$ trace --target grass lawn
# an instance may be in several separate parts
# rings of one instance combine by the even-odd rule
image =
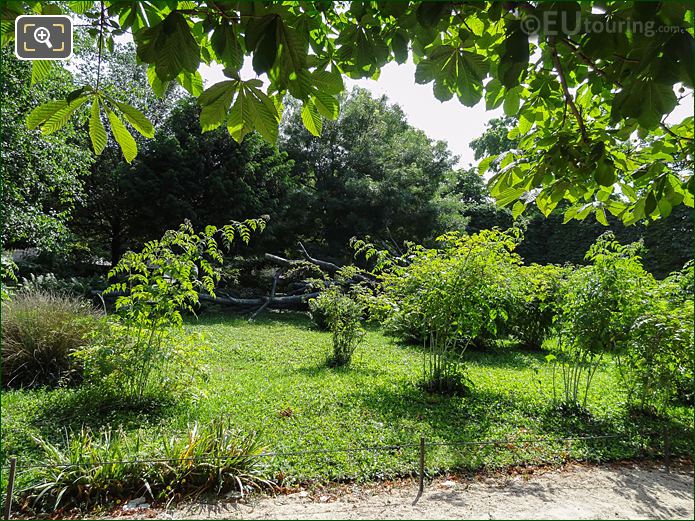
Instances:
[[[306,316],[295,314],[270,314],[250,324],[243,318],[212,314],[189,326],[205,333],[212,347],[207,357],[207,376],[199,385],[195,397],[188,403],[153,404],[136,411],[118,409],[118,405],[81,390],[25,391],[2,393],[2,456],[17,455],[21,464],[41,461],[33,436],[39,434],[58,442],[65,428],[120,426],[149,440],[167,431],[184,429],[188,423],[222,417],[231,419],[242,431],[257,431],[268,451],[283,452],[377,445],[416,444],[421,434],[430,442],[465,441],[537,436],[555,438],[582,433],[624,433],[634,437],[637,430],[663,430],[663,421],[628,414],[623,397],[609,365],[598,372],[589,400],[590,417],[566,418],[551,406],[552,384],[542,353],[505,349],[494,352],[470,351],[466,354],[475,391],[469,397],[443,397],[427,395],[417,387],[423,360],[419,348],[399,345],[377,330],[370,330],[351,367],[337,370],[324,365],[330,346],[330,334],[312,330]],[[431,471],[535,461],[568,455],[575,458],[612,459],[637,456],[640,450],[638,441],[597,441],[553,442],[527,447],[517,443],[497,450],[489,446],[428,447],[427,467]],[[370,479],[415,471],[418,450],[406,448],[392,451],[285,456],[267,460],[269,476],[283,474],[288,480],[357,478]],[[673,407],[669,422],[675,451],[690,453],[693,427],[693,408]],[[30,476],[22,473],[19,484]]]

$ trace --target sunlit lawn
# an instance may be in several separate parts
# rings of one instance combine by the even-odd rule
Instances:
[[[416,386],[422,369],[422,353],[417,346],[401,346],[377,330],[370,330],[351,367],[342,369],[327,368],[325,361],[330,348],[330,334],[313,330],[305,316],[271,314],[253,323],[227,314],[208,316],[190,325],[191,329],[204,332],[211,346],[206,362],[207,372],[190,403],[154,404],[137,411],[123,411],[118,405],[78,390],[5,392],[2,403],[3,456],[17,455],[22,463],[41,459],[31,435],[42,435],[58,442],[63,428],[118,426],[149,439],[196,421],[203,422],[219,417],[230,419],[242,432],[257,431],[268,451],[290,452],[383,445],[416,444],[422,434],[428,442],[470,441],[533,437],[556,438],[579,434],[624,434],[636,441],[551,442],[526,447],[521,443],[495,448],[490,446],[428,447],[427,466],[431,471],[539,460],[568,456],[603,460],[637,456],[640,449],[635,437],[637,430],[663,430],[658,421],[628,415],[623,396],[609,366],[598,372],[588,401],[589,417],[566,418],[551,406],[552,388],[550,374],[543,353],[503,349],[492,352],[466,352],[474,393],[466,397],[439,397],[426,394]],[[282,456],[267,461],[270,475],[284,474],[288,479],[373,478],[414,471],[417,453],[413,446],[390,451]],[[689,451],[678,439],[692,439],[692,408],[678,407],[671,411],[676,418],[670,424],[676,450]]]

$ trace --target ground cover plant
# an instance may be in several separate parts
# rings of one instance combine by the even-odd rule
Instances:
[[[401,345],[374,329],[369,329],[349,368],[330,368],[324,363],[331,350],[331,333],[312,330],[306,316],[292,314],[261,318],[250,324],[243,318],[208,316],[186,325],[189,330],[203,332],[214,341],[205,361],[211,370],[207,382],[200,383],[191,402],[184,404],[163,403],[134,409],[120,406],[79,389],[6,392],[3,396],[3,455],[17,454],[21,465],[46,459],[33,437],[38,436],[60,445],[66,427],[78,433],[85,423],[93,430],[120,426],[134,441],[139,435],[142,445],[157,445],[162,432],[183,434],[194,421],[201,425],[222,419],[231,419],[240,433],[259,432],[258,444],[278,452],[415,443],[421,433],[433,442],[497,439],[521,439],[539,435],[554,440],[577,433],[624,434],[631,440],[577,441],[571,444],[555,440],[538,446],[517,445],[495,449],[487,446],[432,448],[428,453],[428,471],[501,465],[513,462],[569,457],[602,460],[640,455],[640,443],[659,449],[661,441],[638,433],[670,427],[675,451],[689,452],[692,429],[692,408],[672,403],[666,406],[667,417],[633,416],[626,407],[625,394],[609,356],[599,368],[587,400],[588,416],[561,416],[551,406],[552,386],[543,353],[512,350],[494,352],[468,351],[468,375],[475,389],[466,397],[425,394],[417,385],[421,377],[422,351],[416,346]],[[370,479],[414,471],[417,454],[414,447],[377,452],[295,455],[266,459],[265,477],[289,482],[306,479],[325,480],[343,478]],[[32,470],[20,474],[20,485],[33,480]]]

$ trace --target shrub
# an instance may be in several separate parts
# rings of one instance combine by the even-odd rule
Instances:
[[[664,301],[652,302],[648,311],[638,317],[633,326],[625,349],[617,358],[623,382],[628,391],[628,400],[637,403],[642,410],[651,407],[658,408],[667,404],[677,398],[681,389],[680,382],[685,381],[692,387],[693,369],[692,351],[693,339],[693,307],[688,305],[677,308],[671,308]]]
[[[116,320],[108,320],[103,327],[93,333],[90,344],[74,354],[84,367],[83,375],[86,381],[100,386],[114,395],[130,403],[141,403],[146,396],[150,398],[177,395],[181,396],[193,388],[191,384],[199,374],[201,369],[200,359],[206,348],[205,339],[200,335],[186,335],[182,328],[163,328],[156,330],[145,327],[133,327]]]
[[[234,222],[221,228],[208,226],[198,234],[187,221],[176,230],[168,230],[161,239],[146,243],[140,252],[127,252],[109,274],[110,279],[122,279],[113,283],[105,292],[119,294],[115,305],[121,325],[111,324],[109,334],[80,355],[86,364],[86,374],[98,383],[104,378],[124,393],[123,398],[133,402],[139,402],[149,389],[169,390],[177,387],[181,376],[191,374],[186,370],[196,366],[196,349],[188,347],[184,342],[182,311],[194,312],[201,292],[213,295],[221,276],[220,267],[224,260],[218,242],[229,247],[238,236],[247,244],[252,232],[265,226],[264,220],[250,220],[242,223]]]
[[[17,270],[17,266],[9,254],[8,256],[3,252],[0,256],[0,282],[1,286],[0,293],[0,300],[2,301],[9,300],[11,295],[11,291],[8,286],[17,283],[17,278],[16,274]]]
[[[116,500],[148,495],[154,499],[172,498],[182,492],[202,492],[213,489],[218,493],[235,490],[243,494],[250,487],[271,486],[261,477],[262,459],[258,457],[262,449],[255,434],[242,435],[225,422],[214,421],[203,425],[193,424],[183,435],[161,436],[159,447],[143,448],[139,436],[131,439],[121,430],[106,430],[96,433],[86,428],[75,434],[66,434],[61,445],[55,445],[41,438],[35,438],[43,452],[43,466],[39,470],[34,482],[21,492],[35,509],[42,511],[53,511],[62,506],[86,507],[97,504],[107,504]]]
[[[88,278],[84,277],[58,278],[54,273],[37,274],[31,273],[26,277],[22,277],[17,286],[19,290],[30,291],[38,291],[40,290],[77,296],[88,297],[93,289],[103,289],[105,282],[103,278],[97,277],[92,277]]]
[[[518,290],[510,310],[507,328],[521,343],[526,348],[538,349],[549,336],[557,310],[563,280],[569,273],[570,269],[552,265],[540,265],[534,264],[529,266],[520,266],[518,270],[519,279]]]
[[[362,325],[368,305],[369,290],[361,284],[357,284],[342,286],[338,283],[329,286],[322,291],[317,298],[310,300],[310,309],[320,310],[332,335],[333,352],[328,365],[337,366],[342,366],[350,364],[354,352],[361,342],[365,333]],[[354,268],[348,267],[342,269],[335,277],[338,282],[343,281],[347,282]]]
[[[331,304],[329,299],[320,294],[317,298],[310,299],[308,303],[310,318],[315,328],[322,331],[329,331],[330,329],[327,309]]]
[[[692,401],[693,358],[692,353],[694,323],[693,318],[692,263],[688,263],[682,271],[673,273],[657,285],[646,286],[642,300],[641,310],[630,330],[627,341],[617,356],[619,375],[628,392],[628,401],[643,409],[658,409],[675,400],[687,403]]]
[[[585,406],[589,390],[595,373],[607,353],[617,354],[627,340],[643,303],[645,292],[656,284],[653,277],[643,269],[638,252],[641,247],[640,243],[624,246],[615,241],[612,234],[608,233],[599,238],[585,256],[592,264],[575,270],[565,281],[561,306],[556,321],[558,340],[552,353],[548,358],[561,373],[562,379],[556,380],[553,372],[554,383],[562,384],[561,393],[555,393],[555,400],[562,393],[562,403],[569,407]]]
[[[77,298],[58,293],[40,291],[22,291],[15,294],[12,300],[2,303],[2,371],[4,386],[21,387],[55,386],[80,380],[80,365],[72,355],[89,344],[89,337],[99,329],[100,315],[91,305]]]
[[[483,332],[496,334],[498,318],[505,321],[517,290],[518,278],[516,274],[521,260],[513,251],[519,239],[518,229],[506,231],[485,230],[471,236],[451,233],[438,237],[439,249],[427,249],[420,246],[412,246],[404,257],[404,262],[393,262],[381,277],[381,296],[379,304],[384,315],[386,328],[400,337],[425,339],[423,363],[425,386],[432,391],[447,393],[466,388],[461,363],[463,353],[471,342]]]

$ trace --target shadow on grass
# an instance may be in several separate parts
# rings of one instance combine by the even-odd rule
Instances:
[[[185,321],[187,325],[211,325],[247,326],[252,325],[260,326],[277,325],[290,325],[299,327],[314,331],[310,318],[304,312],[292,311],[268,311],[257,317],[251,322],[249,322],[249,314],[242,314],[215,310],[204,312],[198,317],[190,316],[186,317]]]
[[[408,424],[419,423],[423,425],[422,432],[413,431],[413,437],[426,433],[437,440],[450,442],[473,439],[478,440],[486,438],[493,424],[492,420],[499,407],[508,407],[509,398],[504,395],[484,390],[474,389],[469,396],[447,396],[427,393],[417,386],[416,381],[398,388],[387,388],[371,389],[367,392],[352,393],[351,400],[362,408],[374,411],[379,417],[384,419],[386,426],[404,422]]]
[[[136,429],[149,424],[155,424],[164,417],[173,414],[181,404],[172,399],[161,397],[145,397],[136,403],[125,402],[122,398],[94,387],[85,387],[55,394],[40,405],[32,422],[44,435],[51,437],[60,436],[65,429],[76,431],[84,427],[97,430],[107,426],[116,427],[121,426],[126,429]]]
[[[356,375],[377,377],[383,375],[386,371],[366,366],[365,364],[355,363],[345,366],[331,366],[328,357],[315,365],[302,366],[287,371],[292,374],[302,375],[306,377],[317,378],[322,378],[329,374],[340,375],[347,375],[351,374]]]

